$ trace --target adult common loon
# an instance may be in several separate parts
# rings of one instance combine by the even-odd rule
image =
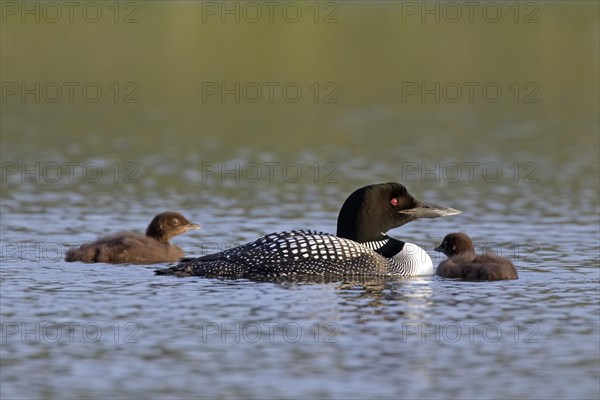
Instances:
[[[437,269],[436,274],[443,277],[452,278],[457,278],[465,280],[495,280],[518,279],[518,274],[513,264],[509,259],[492,254],[480,255],[476,255],[472,241],[465,233],[451,233],[446,236],[440,245],[433,250],[441,252],[450,258],[441,262]]]
[[[100,262],[107,263],[124,263],[147,264],[176,261],[185,256],[183,250],[179,247],[169,243],[170,239],[191,229],[199,229],[200,225],[192,223],[179,213],[175,212],[164,212],[154,217],[147,229],[145,236],[131,232],[121,232],[103,237],[92,243],[86,243],[77,248],[68,249],[65,260],[69,262],[78,261],[90,263]]]
[[[309,276],[330,277],[357,276],[417,275],[434,274],[433,265],[427,253],[414,244],[404,242],[387,236],[385,232],[419,218],[431,218],[459,214],[457,210],[425,203],[414,198],[401,183],[385,183],[362,187],[351,194],[344,203],[338,216],[337,235],[307,230],[294,230],[275,233],[264,236],[253,242],[217,253],[201,257],[184,259],[176,266],[156,271],[160,275],[223,277],[235,278]]]

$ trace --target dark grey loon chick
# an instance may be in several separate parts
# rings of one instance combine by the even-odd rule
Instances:
[[[326,233],[303,230],[285,231],[264,236],[253,242],[218,253],[196,258],[185,259],[173,267],[156,271],[160,275],[248,278],[256,277],[267,278],[302,276],[337,277],[356,276],[418,275],[433,274],[433,265],[427,253],[416,245],[388,237],[384,232],[419,218],[431,218],[457,214],[461,212],[450,208],[431,205],[415,199],[404,186],[398,183],[387,183],[363,187],[351,194],[342,206],[338,217],[337,236]]]
[[[449,258],[441,262],[437,269],[436,274],[443,277],[452,278],[457,278],[465,280],[487,280],[491,281],[495,280],[518,279],[518,274],[513,264],[509,259],[492,254],[480,255],[476,255],[472,241],[465,233],[451,233],[446,235],[441,244],[433,250],[442,252]]]
[[[106,263],[122,263],[147,264],[176,261],[185,255],[181,248],[169,243],[170,239],[191,229],[199,229],[200,225],[191,222],[178,212],[166,212],[156,215],[147,228],[145,236],[131,232],[121,232],[103,237],[92,243],[86,243],[77,248],[68,249],[65,260],[69,262],[78,261],[89,263],[101,262]]]

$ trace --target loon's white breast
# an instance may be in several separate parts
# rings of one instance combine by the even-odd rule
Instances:
[[[405,271],[407,276],[422,276],[435,274],[435,270],[431,258],[425,250],[413,243],[405,243],[403,249],[393,257],[394,261],[400,264]]]

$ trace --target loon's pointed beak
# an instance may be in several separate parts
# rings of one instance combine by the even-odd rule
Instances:
[[[407,214],[416,218],[433,218],[442,217],[460,214],[462,213],[461,211],[448,207],[433,205],[433,204],[417,201],[417,206],[409,209],[399,211],[399,213]]]
[[[201,225],[193,223],[191,223],[186,226],[186,230],[194,230],[201,229],[202,227]]]

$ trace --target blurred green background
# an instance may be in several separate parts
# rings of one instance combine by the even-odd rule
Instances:
[[[299,162],[304,166],[335,162],[337,181],[351,188],[366,181],[403,180],[403,162],[433,162],[497,161],[503,164],[535,162],[546,184],[565,182],[578,187],[591,184],[586,180],[577,182],[583,169],[598,178],[599,138],[599,3],[586,1],[509,2],[476,2],[471,10],[460,3],[363,1],[341,2],[279,2],[270,9],[269,2],[150,1],[146,2],[76,2],[71,15],[66,5],[52,6],[38,2],[3,2],[1,27],[2,135],[2,162],[100,162],[104,165],[135,163],[140,184],[127,188],[120,179],[111,187],[137,194],[165,190],[183,193],[197,191],[197,183],[221,187],[226,179],[206,179],[201,163],[242,162]],[[288,101],[281,89],[286,85],[303,90],[297,102]],[[239,83],[239,102],[234,94],[206,93],[206,88],[233,88]],[[30,180],[4,172],[3,187]],[[110,190],[105,186],[70,185],[68,191]],[[42,190],[63,190],[62,185],[42,185]],[[85,98],[96,96],[96,87],[103,91],[95,103]],[[272,82],[274,98],[270,101],[267,83]],[[422,96],[421,85],[434,92]],[[300,184],[322,184],[321,178]],[[469,83],[474,88],[472,100],[467,92]],[[417,177],[413,185],[427,184]],[[74,88],[71,100],[67,84]]]

